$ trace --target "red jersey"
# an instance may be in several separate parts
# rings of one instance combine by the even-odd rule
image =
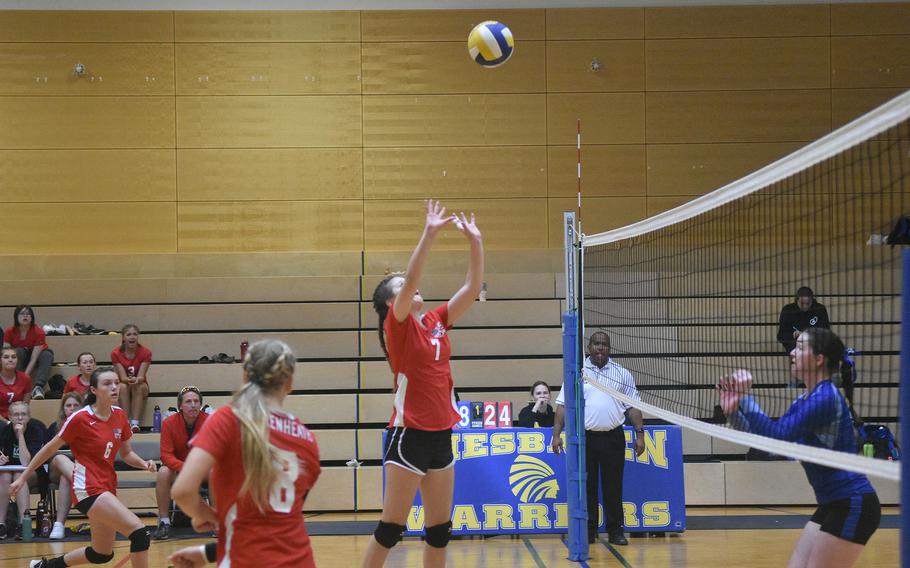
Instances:
[[[0,414],[4,419],[8,419],[9,407],[11,403],[18,401],[23,401],[32,389],[32,380],[25,372],[16,371],[15,379],[12,384],[8,384],[0,378]]]
[[[18,326],[12,326],[5,329],[4,334],[4,343],[8,344],[15,348],[26,348],[31,349],[37,346],[47,350],[46,335],[42,327],[38,325],[31,325],[24,339],[20,337]]]
[[[186,422],[181,413],[177,412],[164,420],[161,426],[160,441],[160,448],[161,462],[174,472],[180,472],[189,452],[189,443],[190,435],[187,430]],[[205,411],[200,411],[193,427],[193,434],[200,432],[202,427],[209,415]]]
[[[216,459],[210,481],[217,509],[219,525],[217,555],[219,565],[241,566],[277,566],[316,567],[302,513],[304,499],[320,474],[318,446],[312,433],[292,415],[276,411],[271,412],[269,423],[270,442],[279,449],[281,463],[274,464],[279,470],[278,478],[270,493],[269,502],[264,512],[260,511],[248,496],[238,497],[245,475],[242,454],[240,424],[231,406],[224,406],[209,417],[204,427],[193,437],[191,445],[206,451]]]
[[[429,431],[442,431],[450,428],[459,421],[450,366],[451,344],[446,331],[451,328],[448,322],[448,303],[424,314],[419,322],[411,313],[403,322],[397,322],[391,311],[385,320],[384,329],[390,365],[395,378],[395,396],[393,413],[388,427],[406,427]]]
[[[65,394],[74,391],[79,393],[84,397],[89,393],[89,385],[84,384],[81,380],[81,374],[77,374],[69,379],[65,385],[63,392]]]
[[[150,364],[152,361],[152,353],[149,349],[138,343],[134,357],[130,358],[118,347],[111,352],[111,360],[113,364],[121,364],[129,377],[136,377],[142,363],[146,362]]]
[[[101,420],[89,405],[73,413],[64,423],[56,435],[69,445],[75,460],[72,482],[73,504],[92,496],[108,492],[116,495],[117,478],[114,466],[114,462],[122,442],[130,439],[132,435],[127,415],[121,408],[114,406],[107,420]]]

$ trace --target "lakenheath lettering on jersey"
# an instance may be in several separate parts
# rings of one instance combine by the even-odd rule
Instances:
[[[273,414],[270,417],[270,429],[294,437],[304,439],[309,441],[313,441],[313,436],[306,426],[297,421],[296,418],[280,416]]]

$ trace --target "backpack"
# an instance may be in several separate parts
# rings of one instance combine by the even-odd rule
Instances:
[[[865,424],[858,428],[859,438],[859,453],[862,453],[863,446],[867,443],[871,443],[874,449],[873,456],[878,459],[896,460],[900,460],[900,449],[894,438],[892,433],[887,426],[879,424]]]

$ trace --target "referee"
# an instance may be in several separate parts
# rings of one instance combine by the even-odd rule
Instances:
[[[610,544],[627,545],[623,523],[622,487],[626,445],[623,426],[627,415],[635,429],[635,454],[640,455],[644,452],[643,422],[641,412],[586,384],[584,384],[585,417],[588,529],[588,543],[594,543],[598,525],[598,489],[603,490],[605,526]],[[632,398],[640,400],[632,375],[628,370],[609,358],[610,350],[610,338],[604,331],[597,331],[591,335],[583,370],[584,376],[623,393]],[[552,446],[554,453],[559,454],[564,449],[561,435],[565,422],[564,386],[556,399],[556,407]]]

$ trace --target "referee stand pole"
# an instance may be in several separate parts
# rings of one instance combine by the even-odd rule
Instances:
[[[903,273],[901,315],[900,372],[900,398],[899,405],[900,437],[901,445],[906,449],[910,436],[910,415],[907,414],[910,409],[910,249],[905,249],[903,253]],[[902,568],[910,568],[910,515],[901,514],[900,550],[901,564]],[[900,503],[901,509],[910,505],[910,455],[901,455],[901,496]]]
[[[584,397],[580,395],[580,378],[578,372],[578,314],[570,311],[563,314],[563,344],[565,416],[566,454],[566,478],[567,482],[566,495],[568,510],[568,559],[577,562],[587,560],[589,556],[587,533],[586,485],[584,411]]]

